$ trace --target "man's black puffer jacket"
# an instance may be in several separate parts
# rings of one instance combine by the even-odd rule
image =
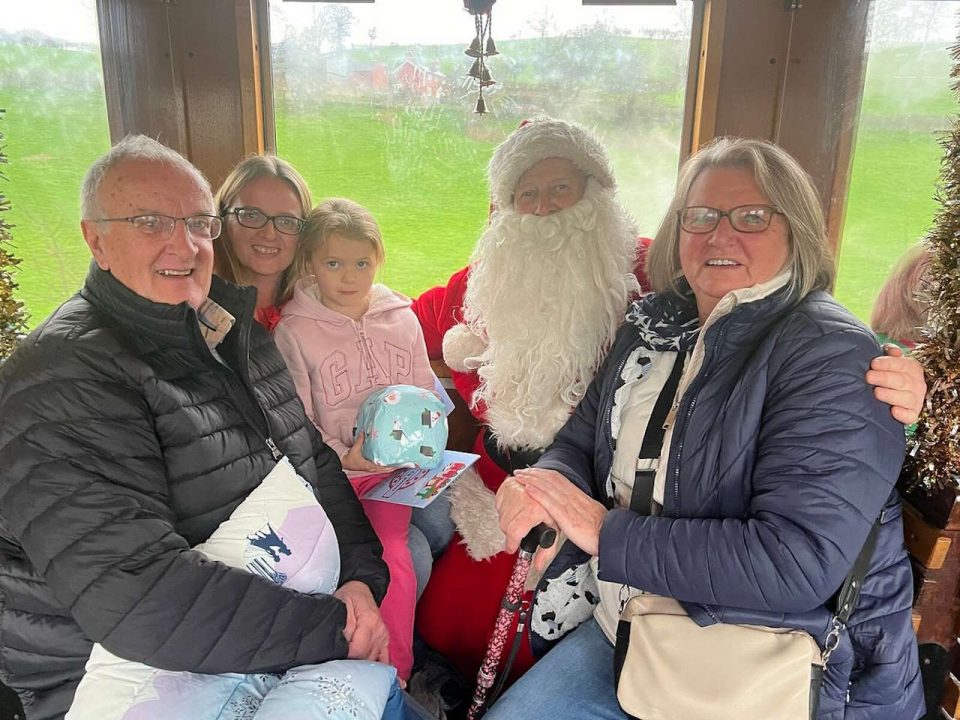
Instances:
[[[304,412],[282,358],[266,332],[252,320],[256,295],[214,279],[211,297],[238,319],[217,350],[229,370],[208,351],[192,307],[154,304],[135,294],[93,264],[84,288],[35,330],[0,370],[0,673],[23,696],[29,720],[60,717],[68,710],[93,640],[120,656],[161,668],[208,673],[274,671],[346,656],[345,605],[334,597],[301,595],[245,571],[208,561],[189,547],[206,539],[275,465],[265,440],[269,435],[314,489],[336,530],[342,554],[341,583],[356,579],[368,584],[379,602],[389,579],[379,543],[332,450],[323,445]]]

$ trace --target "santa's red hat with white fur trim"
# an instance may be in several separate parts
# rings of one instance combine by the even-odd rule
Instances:
[[[594,135],[580,125],[560,120],[543,117],[528,121],[516,130],[496,148],[489,164],[488,171],[491,195],[494,206],[505,208],[512,206],[514,190],[522,175],[540,161],[548,158],[557,157],[567,159],[588,176],[594,178],[605,189],[615,188],[615,181],[607,153]]]

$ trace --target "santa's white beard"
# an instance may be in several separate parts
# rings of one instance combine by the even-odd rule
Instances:
[[[582,398],[621,323],[630,294],[639,288],[633,273],[637,248],[632,222],[612,194],[590,179],[583,199],[574,206],[548,216],[520,215],[511,209],[498,211],[474,251],[464,306],[464,318],[475,336],[486,341],[484,351],[470,360],[481,381],[473,401],[486,404],[486,420],[500,446],[529,449],[546,447]]]

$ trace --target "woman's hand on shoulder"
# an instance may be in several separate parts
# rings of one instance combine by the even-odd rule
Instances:
[[[916,422],[923,407],[927,388],[923,368],[915,359],[904,356],[900,348],[891,344],[887,344],[883,346],[887,355],[874,358],[866,375],[867,382],[873,386],[876,398],[890,405],[892,416],[903,424],[908,425]]]
[[[516,472],[515,479],[532,501],[536,502],[553,520],[552,524],[563,532],[570,541],[592,556],[598,555],[600,531],[608,509],[601,503],[593,499],[561,474],[555,471],[536,468],[531,468]]]

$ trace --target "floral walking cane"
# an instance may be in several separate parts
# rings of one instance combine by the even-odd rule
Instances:
[[[493,632],[477,677],[477,684],[467,716],[468,720],[478,720],[485,712],[488,693],[497,675],[497,670],[510,629],[512,617],[521,610],[523,590],[533,557],[538,547],[547,548],[553,545],[556,538],[556,530],[542,523],[532,529],[521,541],[519,552],[498,613]],[[518,648],[525,622],[525,613],[521,613],[513,645],[502,675],[501,682],[492,698],[498,694],[503,681],[507,675]]]

